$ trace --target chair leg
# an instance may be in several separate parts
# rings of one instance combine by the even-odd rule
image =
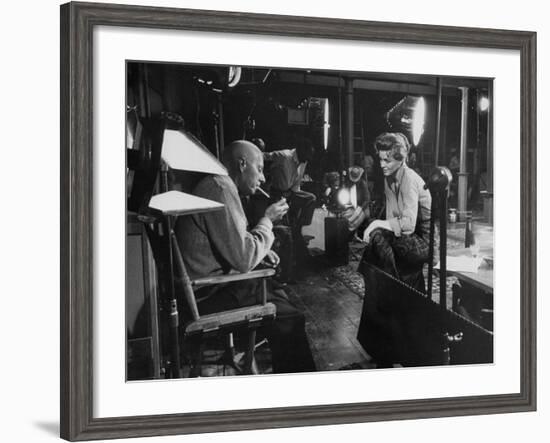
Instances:
[[[204,342],[201,340],[197,347],[197,349],[195,352],[194,358],[192,358],[191,367],[189,377],[193,378],[200,377],[201,375],[204,346]]]
[[[245,358],[245,363],[243,371],[246,374],[259,374],[258,369],[256,364],[254,351],[256,347],[256,329],[252,329],[249,333],[248,340],[248,346]]]
[[[242,373],[242,368],[238,365],[239,357],[236,352],[234,344],[234,335],[231,331],[227,336],[226,348],[222,357],[219,362],[225,366],[228,366],[234,369],[237,374]]]
[[[241,366],[237,363],[241,359],[242,353],[236,354],[233,339],[233,333],[229,333],[227,337],[226,350],[218,363],[232,367],[237,374],[241,374],[254,375],[259,373],[255,356],[255,349],[265,343],[265,339],[256,344],[256,328],[249,330],[247,348],[244,354],[244,361]],[[191,366],[189,376],[191,378],[202,377],[202,372],[203,355],[205,348],[205,343],[201,340],[191,353]]]
[[[230,332],[227,336],[227,349],[226,351],[228,355],[228,360],[233,363],[234,363],[236,354],[234,343],[234,336],[233,332]]]

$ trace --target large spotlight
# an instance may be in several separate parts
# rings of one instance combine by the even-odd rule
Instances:
[[[239,82],[241,78],[242,72],[242,68],[237,66],[231,66],[228,68],[228,72],[227,76],[228,80],[227,86],[230,88],[235,87]]]
[[[330,122],[329,115],[329,99],[325,97],[310,97],[307,99],[306,118],[306,124],[309,124],[312,135],[312,141],[315,146],[322,146],[325,151],[327,150],[328,146]]]
[[[392,131],[401,132],[407,136],[414,146],[418,145],[422,136],[424,131],[426,106],[424,97],[407,96],[402,99],[386,113],[385,117],[388,124]]]
[[[425,101],[423,97],[420,97],[415,106],[413,111],[412,126],[413,144],[416,146],[419,142],[422,135],[424,131],[425,115]]]
[[[479,105],[479,110],[482,112],[484,112],[488,110],[490,103],[489,99],[486,97],[484,96],[479,99],[478,107]]]
[[[328,99],[326,99],[324,105],[324,116],[325,114],[323,125],[324,130],[323,139],[324,150],[326,151],[328,146],[328,134],[330,125],[329,122],[329,103]]]

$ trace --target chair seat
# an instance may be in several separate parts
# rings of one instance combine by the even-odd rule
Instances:
[[[258,323],[275,318],[276,312],[276,306],[272,303],[267,303],[264,305],[257,305],[230,310],[201,316],[201,317],[186,324],[184,328],[186,335],[204,334],[218,331],[223,329],[229,331],[237,329],[245,324],[251,324]]]

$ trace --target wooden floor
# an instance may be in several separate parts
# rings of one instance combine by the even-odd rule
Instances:
[[[314,359],[317,371],[325,371],[347,369],[366,369],[376,367],[357,341],[356,336],[362,307],[363,287],[358,284],[362,277],[356,272],[357,262],[351,261],[348,265],[336,266],[330,263],[320,251],[312,251],[313,256],[309,264],[297,270],[296,280],[281,287],[274,286],[276,291],[282,292],[299,308],[304,312],[306,319],[306,331]],[[237,375],[235,369],[221,361],[224,347],[222,343],[212,343],[209,350],[205,352],[201,373],[202,376],[218,376]],[[260,373],[267,374],[271,373],[271,354],[268,343],[264,343],[256,350],[256,357]],[[242,357],[240,342],[238,337],[236,337],[237,357]],[[184,364],[184,375],[189,372],[188,366]],[[352,250],[351,257],[353,261],[354,255]]]
[[[306,318],[306,331],[316,366],[317,371],[328,371],[344,369],[371,369],[377,367],[372,360],[356,340],[365,289],[361,275],[356,271],[363,247],[360,242],[350,243],[349,263],[345,265],[333,265],[321,251],[315,248],[309,249],[313,256],[310,263],[296,271],[296,280],[276,290],[284,292],[292,302],[304,311]],[[213,376],[236,375],[235,370],[226,364],[221,364],[219,360],[223,352],[223,345],[206,352],[202,376]],[[260,373],[271,373],[269,343],[265,343],[255,351]],[[463,247],[464,228],[460,223],[449,227],[448,248]],[[483,241],[492,241],[492,228],[477,226],[483,235]],[[434,276],[434,301],[439,302],[439,279]],[[451,288],[454,277],[447,277],[447,305],[452,294]]]
[[[356,339],[357,332],[362,306],[362,296],[352,290],[346,283],[351,283],[344,276],[335,272],[336,267],[325,261],[320,255],[309,269],[300,269],[300,277],[296,283],[288,286],[286,290],[290,300],[305,312],[306,320],[306,330],[316,365],[318,371],[336,370],[354,364],[364,368],[373,367],[368,356]],[[353,262],[348,268],[355,268]]]

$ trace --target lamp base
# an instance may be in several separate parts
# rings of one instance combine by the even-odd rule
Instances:
[[[325,227],[325,255],[330,260],[331,264],[340,266],[348,264],[349,260],[349,237],[348,222],[346,219],[337,217],[328,217],[324,219]]]

